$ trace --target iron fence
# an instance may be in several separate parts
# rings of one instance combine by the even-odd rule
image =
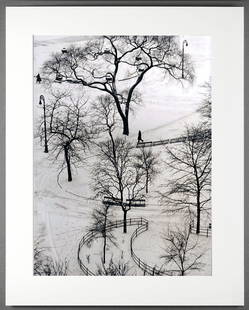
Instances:
[[[138,256],[135,252],[133,246],[134,241],[139,235],[148,230],[148,221],[145,219],[141,218],[140,221],[138,228],[134,231],[131,237],[130,241],[130,245],[131,255],[134,261],[139,268],[143,270],[144,274],[145,275],[149,275],[154,276],[158,275],[159,276],[165,275],[170,276],[174,275],[177,272],[171,271],[167,271],[162,269],[155,266],[152,266],[148,264],[139,257]]]
[[[91,243],[94,238],[97,234],[97,232],[89,232],[83,236],[79,243],[77,254],[77,259],[80,267],[84,274],[88,276],[93,276],[95,275],[83,262],[80,257],[81,250],[84,245],[87,244]],[[142,226],[146,221],[148,224],[148,221],[142,218],[131,218],[126,220],[126,224],[127,226],[131,226],[136,225],[140,227],[144,227]],[[124,223],[123,220],[117,220],[113,222],[112,222],[106,226],[106,230],[113,228],[116,228],[123,227]]]
[[[212,228],[209,226],[205,227],[200,227],[199,231],[199,235],[205,236],[207,237],[211,237],[212,235]],[[190,232],[196,234],[197,230],[197,228],[192,225],[190,225]]]

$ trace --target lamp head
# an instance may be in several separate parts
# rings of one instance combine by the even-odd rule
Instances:
[[[183,46],[185,43],[186,48],[188,46],[188,42],[189,41],[185,40],[183,42]]]
[[[39,104],[42,105],[42,100],[44,103],[45,99],[43,95],[40,95]]]

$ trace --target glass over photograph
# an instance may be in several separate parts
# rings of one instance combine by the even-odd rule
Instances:
[[[33,275],[41,276],[212,276],[212,214],[211,191],[212,163],[212,132],[211,128],[212,92],[211,64],[212,58],[211,37],[205,36],[170,35],[160,36],[33,36],[33,178],[34,182],[33,193]]]

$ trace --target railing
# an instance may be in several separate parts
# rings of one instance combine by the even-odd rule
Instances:
[[[153,141],[143,142],[138,142],[136,146],[137,148],[144,147],[157,146],[161,145],[177,143],[194,140],[196,141],[200,141],[204,139],[205,138],[211,139],[211,130],[206,130],[204,131],[198,135],[192,135],[179,137],[166,139],[164,140]]]
[[[159,276],[166,275],[168,276],[179,275],[179,271],[175,270],[170,272],[154,266],[153,267],[149,265],[139,257],[137,255],[134,250],[133,245],[134,245],[134,241],[139,235],[148,230],[148,224],[149,224],[147,220],[143,218],[131,218],[126,220],[126,225],[129,226],[137,225],[138,226],[131,236],[130,243],[131,256],[134,261],[139,268],[144,271],[144,275]],[[79,243],[77,257],[79,265],[84,274],[88,276],[94,276],[95,274],[85,265],[83,263],[80,257],[80,253],[83,246],[84,245],[91,242],[93,238],[98,234],[94,232],[89,232],[83,236]],[[208,237],[213,235],[210,224],[208,227],[201,227],[199,235],[202,235]],[[106,226],[107,230],[112,228],[116,228],[123,227],[124,223],[123,220],[119,220],[112,222]],[[196,227],[190,224],[190,233],[196,233]]]
[[[199,235],[205,236],[208,237],[212,236],[212,228],[209,226],[205,227],[200,227],[199,231]],[[197,228],[192,225],[190,225],[190,232],[196,234],[197,230]]]
[[[77,258],[79,265],[84,274],[88,276],[94,276],[95,274],[88,268],[84,265],[80,257],[81,248],[82,248],[84,244],[92,242],[93,237],[97,234],[93,232],[90,232],[83,236],[83,237],[80,242],[78,247]]]
[[[83,246],[84,245],[91,242],[93,238],[98,234],[94,232],[89,232],[85,235],[84,235],[80,241],[78,248],[77,257],[78,262],[81,269],[85,275],[90,276],[94,276],[95,274],[85,265],[83,263],[80,257],[80,253]],[[148,224],[148,221],[142,218],[131,218],[126,220],[126,225],[129,226],[138,225],[140,228],[146,221]],[[110,224],[106,226],[106,230],[113,228],[116,228],[123,227],[124,223],[123,220],[119,220],[115,221],[110,223]]]
[[[166,275],[171,276],[175,273],[173,272],[171,272],[160,269],[155,266],[153,267],[149,265],[136,255],[135,250],[134,252],[133,245],[134,241],[139,235],[148,230],[148,221],[142,218],[141,217],[140,222],[138,228],[134,231],[131,237],[130,241],[130,245],[131,255],[134,261],[139,268],[143,270],[144,274],[145,275],[149,275],[153,276],[160,275],[158,276]]]

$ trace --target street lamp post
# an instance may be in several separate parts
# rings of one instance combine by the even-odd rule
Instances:
[[[43,108],[44,124],[44,135],[45,145],[44,152],[47,153],[48,153],[48,148],[47,135],[46,120],[46,112],[45,108],[46,110],[45,103],[45,97],[42,95],[40,95],[40,97],[39,104],[42,105],[43,103]]]
[[[184,46],[186,46],[187,48],[188,44],[187,40],[184,40],[182,43],[182,78],[184,78]]]

